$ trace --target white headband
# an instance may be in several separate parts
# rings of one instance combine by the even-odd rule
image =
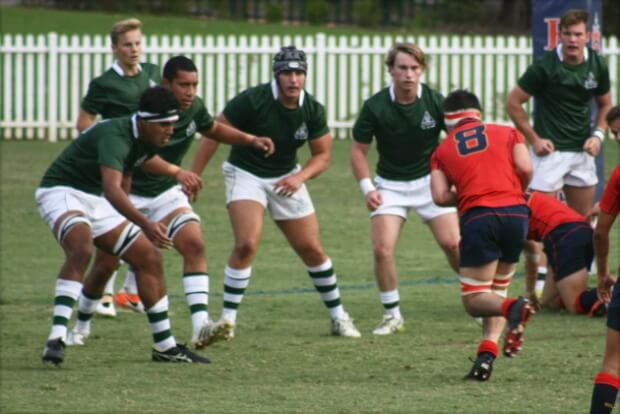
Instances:
[[[178,111],[176,108],[165,113],[154,113],[143,111],[138,111],[137,115],[144,121],[157,123],[164,122],[176,122],[179,118]]]
[[[444,121],[446,126],[452,127],[456,125],[460,122],[465,119],[472,119],[481,120],[481,114],[479,110],[474,108],[468,108],[450,112],[444,112]]]

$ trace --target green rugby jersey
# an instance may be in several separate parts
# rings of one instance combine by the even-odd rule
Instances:
[[[265,159],[264,152],[250,147],[242,146],[232,146],[228,160],[230,163],[257,176],[265,178],[275,177],[283,175],[294,169],[297,163],[297,149],[303,145],[309,140],[320,138],[329,132],[327,125],[324,107],[310,95],[304,91],[300,99],[301,104],[299,108],[289,109],[280,104],[277,98],[277,87],[274,81],[245,90],[227,103],[223,113],[233,126],[245,132],[259,136],[271,137],[275,145],[275,153]]]
[[[546,52],[542,57],[530,66],[518,81],[518,85],[527,93],[535,97],[536,101],[534,113],[534,129],[540,137],[550,139],[554,144],[557,150],[580,152],[586,139],[591,136],[591,106],[593,97],[606,94],[610,89],[610,81],[608,68],[603,58],[591,48],[587,48],[585,62],[573,66],[560,59],[561,53],[559,49]]]
[[[175,165],[180,165],[194,138],[196,132],[206,133],[213,126],[214,120],[207,110],[202,99],[196,97],[190,107],[185,111],[180,114],[179,119],[175,124],[174,133],[165,147],[158,149],[158,155],[163,159]],[[154,175],[147,173],[141,169],[137,169],[134,174],[132,180],[131,193],[146,197],[154,197],[162,193],[177,184],[176,178],[172,177]]]
[[[128,172],[138,167],[147,159],[156,154],[158,147],[144,144],[138,140],[138,130],[134,117],[123,117],[106,120],[98,123],[84,132],[63,151],[47,170],[41,182],[40,187],[67,186],[92,194],[101,195],[102,191],[102,179],[100,167],[105,166],[123,172]]]
[[[147,63],[142,63],[140,72],[133,76],[124,76],[122,69],[116,62],[112,67],[103,74],[90,82],[87,94],[84,98],[81,105],[82,109],[91,114],[100,114],[104,119],[129,115],[137,111],[140,98],[143,92],[150,87],[155,86],[160,84],[161,78],[159,67],[155,65]]]
[[[365,101],[353,128],[353,138],[360,143],[369,144],[376,138],[379,158],[376,168],[376,174],[384,178],[397,181],[410,181],[428,175],[430,171],[430,162],[431,154],[438,145],[440,130],[445,129],[442,108],[443,96],[426,85],[421,83],[416,101],[410,104],[402,105],[396,102],[390,87],[383,89]]]

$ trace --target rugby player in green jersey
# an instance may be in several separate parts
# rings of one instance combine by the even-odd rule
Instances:
[[[143,170],[137,170],[132,177],[129,198],[133,205],[150,219],[165,226],[168,238],[172,241],[174,247],[183,257],[182,279],[184,291],[190,310],[192,322],[191,344],[198,348],[205,346],[207,338],[218,338],[225,334],[213,330],[208,318],[208,299],[209,283],[200,218],[193,210],[187,195],[173,177],[155,175]],[[196,132],[222,142],[250,148],[265,157],[273,154],[274,148],[271,139],[248,134],[214,120],[207,110],[201,98],[197,97],[198,75],[197,68],[191,60],[184,56],[176,56],[165,62],[162,85],[172,92],[180,103],[179,119],[174,123],[174,131],[166,145],[156,151],[158,156],[174,166],[179,166],[195,138]],[[77,324],[68,337],[68,345],[82,345],[91,332],[90,322],[95,309],[90,306],[92,301],[81,299],[101,297],[102,290],[86,290],[81,297]],[[99,251],[86,281],[108,279],[118,266],[118,257]],[[128,276],[134,278],[134,271],[131,267]]]
[[[334,336],[359,337],[359,332],[342,306],[334,268],[320,241],[318,220],[309,194],[304,182],[319,175],[328,168],[331,157],[332,136],[327,126],[324,107],[304,90],[307,68],[306,53],[292,46],[282,48],[274,57],[272,70],[274,78],[271,82],[247,89],[232,99],[218,117],[219,121],[249,133],[272,137],[277,151],[267,159],[261,152],[245,147],[233,146],[228,159],[223,165],[227,194],[227,205],[235,240],[225,271],[223,312],[221,318],[216,324],[219,331],[227,331],[225,339],[231,339],[234,335],[237,311],[250,280],[252,265],[262,235],[264,216],[266,209],[304,264],[332,319],[331,329]],[[191,170],[200,174],[217,147],[214,141],[207,139],[201,143]],[[302,168],[297,163],[297,149],[306,144],[310,147],[311,157]]]
[[[161,256],[157,248],[167,248],[173,245],[164,225],[145,216],[131,202],[126,193],[128,179],[135,168],[142,168],[153,174],[175,177],[188,193],[195,194],[203,186],[200,177],[165,161],[156,154],[157,148],[165,145],[172,135],[174,123],[178,118],[179,103],[171,92],[161,87],[147,89],[141,98],[138,113],[131,117],[116,118],[102,122],[82,133],[48,168],[35,195],[39,213],[50,228],[65,253],[65,259],[56,281],[53,324],[41,359],[58,365],[63,362],[68,322],[71,317],[73,306],[81,291],[88,292],[87,285],[82,290],[82,280],[95,247],[111,255],[123,258],[135,268],[141,297],[145,306],[154,342],[152,357],[153,361],[171,362],[208,363],[208,359],[190,352],[186,347],[177,344],[171,332],[168,314],[168,304]],[[84,295],[85,300],[94,311],[98,298]],[[107,279],[91,281],[102,290]]]
[[[594,203],[597,180],[595,157],[601,152],[606,124],[605,117],[611,107],[610,78],[608,68],[602,56],[587,46],[590,34],[587,28],[589,14],[583,10],[569,10],[560,18],[560,41],[555,49],[547,52],[539,59],[528,67],[508,96],[506,108],[516,127],[523,133],[530,145],[532,160],[535,167],[530,189],[554,195],[563,190],[567,204],[585,216]],[[539,268],[539,279],[536,290],[542,292],[546,271],[546,261],[540,243],[530,242],[525,256],[527,267],[531,269]],[[532,127],[522,105],[533,97],[536,101]],[[591,128],[592,100],[598,109],[594,124]]]
[[[148,63],[140,63],[142,42],[142,22],[137,19],[127,19],[114,24],[111,30],[110,37],[113,53],[116,59],[111,68],[101,75],[90,82],[87,94],[83,99],[76,126],[80,133],[93,125],[98,115],[103,119],[130,115],[136,112],[141,94],[148,88],[159,84],[161,79],[159,66]],[[137,287],[134,279],[127,279],[124,284],[124,288],[114,297],[114,290],[115,274],[106,285],[105,295],[97,307],[97,313],[106,316],[114,317],[116,313],[114,298],[120,307],[143,311],[143,307],[137,294]]]
[[[383,319],[373,331],[374,335],[387,335],[404,330],[404,319],[401,313],[395,252],[396,246],[409,212],[413,209],[429,227],[437,242],[444,252],[452,269],[458,273],[458,256],[459,230],[456,209],[437,206],[433,201],[430,188],[430,156],[439,143],[439,133],[445,129],[442,106],[443,96],[422,83],[420,79],[426,67],[425,55],[419,47],[410,43],[396,43],[389,51],[385,62],[392,79],[393,83],[365,101],[354,127],[351,157],[354,176],[359,181],[371,218],[371,234],[373,246],[374,270],[384,311]],[[375,180],[376,188],[371,179],[367,156],[374,136],[379,156]]]

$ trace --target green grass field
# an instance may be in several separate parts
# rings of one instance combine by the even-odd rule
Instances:
[[[463,311],[456,282],[427,230],[415,216],[407,224],[398,253],[401,278],[401,301],[408,328],[402,335],[376,339],[371,333],[382,313],[373,279],[367,216],[360,193],[349,171],[349,141],[336,141],[332,167],[321,177],[309,183],[320,219],[324,244],[336,267],[344,303],[364,336],[358,340],[330,337],[328,317],[301,264],[274,225],[268,220],[249,291],[241,307],[236,340],[208,347],[206,353],[214,362],[207,366],[174,366],[150,363],[150,335],[145,315],[122,313],[115,319],[94,318],[93,334],[84,348],[68,348],[64,365],[59,369],[41,363],[40,355],[50,327],[55,278],[63,255],[36,211],[33,194],[43,172],[65,145],[42,142],[1,142],[0,346],[0,413],[147,413],[151,412],[196,413],[564,413],[587,412],[594,375],[599,371],[604,342],[604,321],[558,313],[539,313],[528,328],[523,354],[514,359],[499,358],[489,383],[464,382],[460,378],[469,370],[480,336],[480,327]],[[223,270],[231,245],[231,233],[223,202],[223,182],[219,167],[226,154],[223,150],[205,173],[206,188],[195,207],[203,219],[211,277],[210,316],[217,319],[221,309]],[[188,340],[190,321],[180,281],[180,259],[169,251],[165,255],[173,331],[180,342]],[[618,147],[607,141],[609,168],[618,161]],[[523,278],[519,274],[510,290],[514,295],[523,291]],[[614,231],[613,265],[618,265],[618,231]]]

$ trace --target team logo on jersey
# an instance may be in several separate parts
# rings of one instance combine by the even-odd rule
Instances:
[[[196,124],[194,120],[192,120],[190,124],[188,126],[186,130],[186,136],[192,136],[195,134],[197,129]]]
[[[591,89],[595,89],[598,85],[598,83],[593,73],[589,72],[584,82],[584,87],[589,90]]]
[[[436,126],[436,122],[433,118],[428,111],[425,111],[420,126],[423,130],[435,128]]]
[[[158,85],[158,83],[151,79],[149,79],[149,87],[153,87]]]
[[[144,155],[136,160],[134,164],[134,167],[138,167],[142,165],[146,160],[147,159],[147,155]]]
[[[297,140],[307,140],[309,135],[308,129],[304,121],[299,128],[295,131],[294,138]]]

